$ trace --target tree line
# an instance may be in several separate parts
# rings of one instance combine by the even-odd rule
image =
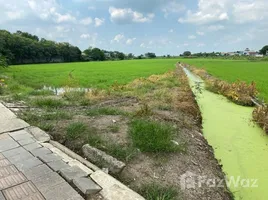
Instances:
[[[0,65],[5,66],[13,64],[20,64],[43,63],[68,62],[93,61],[116,60],[134,59],[153,58],[157,56],[153,53],[147,53],[144,55],[135,56],[131,53],[127,54],[117,51],[109,51],[90,47],[83,52],[76,46],[74,46],[66,42],[57,42],[49,40],[44,39],[26,32],[18,31],[14,33],[11,33],[5,30],[0,30]]]

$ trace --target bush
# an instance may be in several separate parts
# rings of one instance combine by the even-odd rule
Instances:
[[[170,125],[159,122],[139,119],[140,120],[134,120],[131,122],[130,131],[130,135],[132,139],[134,145],[138,148],[143,152],[174,152],[180,149],[179,147],[172,143],[172,140],[175,133],[175,129]]]

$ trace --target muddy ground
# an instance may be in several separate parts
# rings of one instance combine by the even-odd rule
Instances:
[[[110,91],[96,91],[80,96],[76,94],[60,96],[48,96],[40,98],[49,98],[64,102],[59,107],[46,107],[36,103],[35,99],[39,99],[40,97],[29,97],[26,103],[21,103],[30,107],[25,108],[21,107],[15,110],[20,116],[31,124],[36,125],[44,129],[56,140],[73,150],[82,155],[81,147],[87,143],[100,149],[126,163],[124,170],[119,174],[113,175],[129,186],[140,193],[145,185],[154,183],[167,188],[173,188],[179,193],[175,198],[162,198],[165,199],[180,199],[191,200],[202,199],[221,200],[233,199],[225,184],[221,187],[210,187],[203,183],[201,187],[183,189],[181,176],[186,173],[193,176],[187,179],[198,178],[193,175],[204,176],[210,179],[219,180],[225,178],[219,163],[215,158],[212,149],[202,135],[202,121],[198,106],[188,84],[188,81],[181,68],[177,67],[174,71],[161,75],[154,75],[146,79],[138,79],[124,86],[114,85]],[[181,147],[179,151],[171,153],[160,152],[154,153],[140,152],[138,148],[132,147],[132,142],[129,136],[129,124],[134,118],[138,118],[171,124],[176,130],[172,143]],[[83,134],[69,136],[67,130],[69,125],[75,122],[85,124],[86,128],[82,130]]]

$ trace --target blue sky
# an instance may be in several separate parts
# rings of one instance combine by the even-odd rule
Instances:
[[[131,52],[137,55],[147,52],[154,52],[158,55],[168,54],[175,55],[181,54],[184,50],[189,50],[193,52],[216,51],[230,51],[243,50],[247,47],[254,50],[258,50],[268,43],[268,39],[267,35],[268,29],[268,7],[267,0],[184,0],[41,0],[0,0],[0,11],[1,15],[0,24],[0,28],[14,32],[18,30],[26,31],[44,38],[59,41],[65,41],[78,46],[83,50],[90,46],[102,48],[109,50],[118,50],[127,53]]]

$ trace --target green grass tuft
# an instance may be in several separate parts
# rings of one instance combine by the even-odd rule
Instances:
[[[86,133],[87,129],[87,126],[83,123],[79,122],[75,122],[73,123],[68,125],[66,129],[67,134],[66,135],[67,139],[69,140],[73,140],[78,138],[82,135]]]
[[[134,145],[138,148],[143,152],[174,152],[178,151],[180,146],[177,146],[173,144],[171,140],[172,140],[175,133],[175,130],[171,125],[159,122],[147,120],[137,119],[139,120],[134,120],[131,122],[130,129],[130,135],[132,139]]]
[[[147,200],[178,200],[179,198],[179,194],[177,190],[173,187],[164,187],[154,183],[153,184],[143,185],[140,189],[140,194]]]
[[[32,101],[33,105],[38,106],[36,107],[47,108],[60,108],[64,106],[65,105],[63,101],[58,99],[46,98],[38,98],[36,99],[35,99]]]

